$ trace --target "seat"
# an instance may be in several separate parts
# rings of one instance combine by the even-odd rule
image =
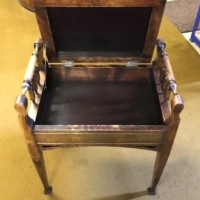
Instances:
[[[150,69],[130,69],[126,71],[124,67],[114,69],[114,76],[108,80],[106,76],[98,80],[98,77],[95,77],[96,69],[90,69],[86,72],[83,67],[78,70],[85,74],[85,77],[80,80],[71,80],[74,73],[77,74],[77,69],[66,69],[61,73],[71,74],[71,77],[60,78],[61,69],[52,69],[48,71],[48,86],[45,90],[42,97],[36,122],[39,125],[56,125],[69,124],[96,125],[94,124],[105,125],[113,124],[126,125],[134,124],[137,125],[159,125],[163,124],[162,119],[158,96],[156,92],[156,88]],[[98,74],[109,74],[110,70],[105,68],[98,70]],[[144,75],[140,80],[134,79],[137,70]],[[128,80],[121,80],[130,73],[135,75]],[[94,80],[88,80],[88,74],[93,77]]]

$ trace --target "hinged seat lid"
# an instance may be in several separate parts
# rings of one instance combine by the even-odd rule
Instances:
[[[38,23],[43,40],[47,42],[48,48],[48,57],[67,57],[91,59],[100,58],[103,60],[113,60],[117,59],[124,60],[136,60],[148,62],[151,60],[164,8],[165,2],[167,0],[145,0],[141,1],[135,0],[101,0],[103,1],[95,0],[56,0],[32,0],[33,2],[32,7],[35,11]]]

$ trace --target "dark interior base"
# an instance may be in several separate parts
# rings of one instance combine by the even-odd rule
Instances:
[[[162,124],[162,119],[154,83],[148,80],[137,81],[71,81],[57,82],[46,89],[43,95],[41,104],[36,122],[36,124],[51,125],[73,125],[77,124],[82,125],[106,125],[110,124],[127,125],[155,125]]]

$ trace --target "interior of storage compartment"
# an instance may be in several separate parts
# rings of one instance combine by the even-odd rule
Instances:
[[[138,56],[142,56],[148,29],[152,8],[150,7],[49,7],[47,9],[48,17],[51,29],[56,50],[59,55],[78,56]]]
[[[47,72],[47,87],[43,93],[36,121],[36,124],[45,125],[106,125],[110,124],[127,125],[158,125],[163,123],[159,101],[152,72],[150,68],[107,67],[103,68],[99,67],[85,67],[65,68],[61,67],[59,68],[49,68]]]

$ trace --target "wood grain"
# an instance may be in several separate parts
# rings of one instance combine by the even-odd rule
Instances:
[[[32,0],[26,1],[27,7],[34,5],[34,7],[44,44],[48,45],[47,56],[50,62],[61,62],[65,60],[77,62],[118,62],[133,61],[148,62],[151,58],[155,44],[157,45],[157,56],[151,67],[142,66],[133,68],[122,66],[123,67],[107,66],[99,68],[94,66],[76,67],[64,67],[61,65],[57,68],[47,68],[47,72],[42,65],[40,76],[40,81],[37,98],[38,105],[32,103],[29,111],[27,111],[28,99],[23,95],[18,96],[15,107],[19,115],[19,122],[23,129],[28,148],[38,173],[45,189],[45,193],[51,193],[51,188],[48,182],[42,150],[60,147],[85,146],[98,146],[129,147],[157,151],[157,154],[151,186],[149,189],[149,194],[155,194],[157,185],[159,181],[169,156],[176,134],[180,120],[179,116],[184,106],[182,98],[177,92],[172,92],[172,98],[166,98],[165,88],[168,88],[168,82],[175,79],[169,59],[164,49],[165,45],[159,40],[156,44],[156,39],[161,21],[166,0],[96,0]],[[56,48],[58,43],[55,39],[55,34],[59,39],[61,50],[65,48],[66,41],[59,32],[63,22],[57,25],[58,18],[50,19],[49,12],[54,11],[54,7],[81,7],[93,7],[121,7],[148,8],[151,12],[147,21],[149,27],[140,30],[145,30],[145,41],[140,55],[111,56],[93,55],[84,56],[79,54],[77,48],[74,56],[66,53],[60,52]],[[32,68],[25,77],[28,78],[32,77],[33,72]],[[39,66],[43,63],[42,53],[40,53],[39,60]],[[31,68],[36,62],[36,57],[31,62]],[[25,1],[20,0],[21,4],[25,6]],[[62,18],[57,10],[55,14]],[[166,74],[168,78],[166,82],[164,82]],[[131,23],[131,19],[128,19],[128,23]],[[138,29],[135,25],[132,29]],[[53,24],[55,31],[51,28]],[[56,35],[55,30],[59,33]],[[80,47],[78,43],[76,45]]]
[[[55,56],[56,54],[55,46],[51,30],[47,13],[46,8],[42,8],[36,7],[35,10],[35,12],[38,24],[43,41],[46,46],[47,44],[47,55],[50,56]]]
[[[100,0],[102,1],[96,0],[86,0],[82,1],[78,0],[33,0],[36,6],[41,7],[54,7],[59,6],[57,7],[63,6],[61,7],[68,6],[86,7],[93,6],[91,7],[100,6],[124,6],[129,7],[135,6],[135,7],[139,6],[148,7],[158,6],[166,2],[166,0],[144,0],[139,0],[141,1],[135,0]]]

